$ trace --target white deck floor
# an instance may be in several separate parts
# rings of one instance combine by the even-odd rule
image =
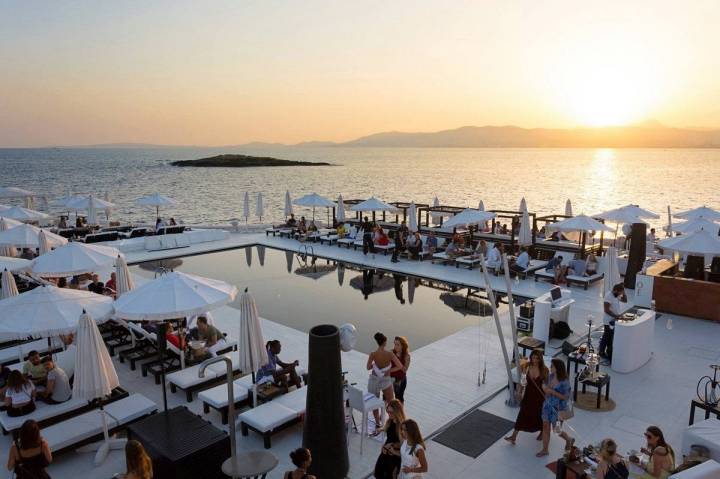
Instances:
[[[571,424],[581,445],[608,437],[616,438],[623,452],[640,445],[644,428],[651,423],[660,426],[678,451],[698,377],[707,373],[707,365],[719,361],[720,325],[704,321],[664,315],[655,330],[655,353],[652,360],[636,372],[626,375],[612,373],[611,396],[618,405],[614,411],[599,413],[578,410]],[[483,317],[477,326],[470,327],[414,351],[406,395],[407,413],[418,421],[424,434],[429,435],[493,395],[507,383],[494,321]],[[544,466],[561,455],[562,441],[553,436],[550,456],[538,460],[533,454],[540,449],[532,434],[521,434],[515,448],[500,440],[474,460],[432,441],[428,442],[429,478],[469,477],[548,478],[555,477]],[[335,246],[313,245],[315,255],[475,287],[482,287],[480,273],[454,267],[407,261],[392,264],[389,256],[367,255]],[[127,258],[130,263],[215,251],[256,244],[299,251],[299,242],[255,234],[232,234],[228,240],[194,245],[188,248],[159,252],[129,253]],[[103,466],[94,469],[91,455],[71,452],[59,456],[48,471],[54,478],[106,478],[125,469],[122,452],[113,452]],[[307,352],[307,334],[273,322],[268,318],[262,321],[266,339],[277,338],[283,343],[282,359],[297,359],[306,364]],[[572,287],[574,300],[570,321],[575,332],[582,332],[587,314],[601,315],[601,282],[586,291]],[[350,478],[362,478],[371,473],[380,445],[376,440],[366,440],[364,455],[359,455],[359,434],[350,433]],[[123,387],[143,394],[162,405],[161,388],[125,364],[116,363]],[[280,477],[289,464],[288,452],[302,443],[302,427],[297,425],[273,437],[273,451],[282,463],[269,477]],[[343,369],[349,371],[349,379],[362,387],[366,386],[365,353],[343,353]],[[513,420],[518,410],[505,406],[506,391],[483,405],[482,409]],[[228,306],[213,312],[217,323],[232,335],[237,326],[237,311]],[[536,296],[548,290],[548,284],[531,280],[511,284],[522,296]],[[188,405],[195,413],[202,414],[202,407],[198,400],[186,404],[184,394],[168,393],[169,406]],[[238,447],[242,450],[262,448],[261,437],[252,433],[243,438],[238,431]],[[477,386],[478,375],[485,360],[487,364],[486,384]],[[493,277],[492,289],[505,291],[504,279]],[[508,312],[504,307],[501,321],[509,338]],[[212,412],[205,417],[220,427],[220,415]],[[9,440],[5,436],[0,441],[0,450],[7,451]],[[673,330],[665,329],[665,320],[673,318]],[[8,477],[4,469],[0,477]]]

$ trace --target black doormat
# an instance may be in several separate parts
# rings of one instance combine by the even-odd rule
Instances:
[[[439,434],[433,440],[469,457],[476,458],[503,436],[513,429],[514,422],[508,420],[480,410],[476,410],[471,413]]]

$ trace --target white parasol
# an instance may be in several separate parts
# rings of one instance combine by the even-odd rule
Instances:
[[[48,218],[49,215],[38,211],[18,206],[15,206],[8,209],[2,211],[2,216],[5,218],[9,218],[17,220],[23,222],[33,222]]]
[[[41,229],[35,226],[27,224],[23,224],[4,231],[0,232],[0,245],[21,247],[26,248],[40,248],[40,235]],[[68,243],[67,239],[45,230],[45,237],[51,247],[55,247],[64,245]]]
[[[244,195],[243,212],[243,217],[245,218],[246,224],[247,224],[249,216],[250,216],[250,206],[249,193],[246,191]]]
[[[525,198],[522,198],[520,205],[521,216],[519,229],[518,236],[517,240],[519,245],[524,246],[529,246],[533,243],[530,221]]]
[[[1,274],[2,276],[1,280],[0,295],[0,300],[9,298],[15,296],[19,294],[15,280],[14,276],[11,272],[6,269],[4,269]]]
[[[258,193],[256,201],[256,216],[258,217],[260,222],[262,222],[262,218],[264,215],[264,210],[263,197],[262,193]]]
[[[598,221],[585,215],[579,215],[574,217],[573,217],[550,224],[546,225],[546,230],[551,231],[579,231],[583,232],[602,231],[613,231],[613,229]]]
[[[312,217],[314,222],[315,216],[315,207],[324,207],[328,208],[338,206],[334,202],[316,193],[311,193],[295,200],[293,204],[300,206],[308,207],[312,208]]]
[[[338,196],[338,200],[337,204],[338,206],[336,212],[336,220],[339,222],[344,222],[345,220],[345,209],[342,195],[341,194]]]
[[[351,207],[350,210],[355,211],[359,211],[363,212],[367,211],[371,212],[376,211],[395,211],[398,209],[396,207],[386,203],[374,197],[368,199]]]
[[[114,265],[117,257],[122,254],[116,248],[105,246],[75,242],[71,242],[35,259],[32,268],[32,273],[42,277],[62,277],[95,272]]]
[[[134,284],[126,262],[122,255],[118,255],[115,263],[116,275],[116,297],[119,297],[130,291],[134,288]]]
[[[684,234],[702,230],[709,231],[712,235],[717,236],[720,229],[720,224],[709,220],[704,217],[698,217],[698,218],[675,224],[673,230]]]
[[[493,219],[495,217],[495,213],[482,211],[468,208],[445,221],[442,226],[447,227],[464,226],[480,224]]]
[[[0,233],[18,225],[23,224],[15,220],[0,217]],[[7,257],[15,257],[17,253],[13,245],[0,245],[0,256]]]
[[[408,215],[408,228],[410,232],[414,232],[418,231],[417,216],[417,209],[414,201],[410,203]]]
[[[720,211],[705,206],[700,207],[674,214],[674,217],[684,219],[696,219],[701,217],[712,221],[716,221],[720,220]]]
[[[619,270],[617,254],[617,250],[613,245],[607,248],[605,257],[606,265],[606,270],[603,282],[603,296],[610,292],[615,285],[621,283],[621,278]]]
[[[689,234],[663,240],[657,244],[664,249],[674,250],[684,253],[699,255],[706,255],[711,256],[720,255],[720,239],[716,236],[705,230],[700,230]]]
[[[158,193],[154,193],[154,194],[140,198],[136,200],[136,204],[143,206],[156,207],[156,218],[159,218],[159,211],[160,207],[173,207],[177,205],[177,202],[173,199],[162,195]]]
[[[287,189],[285,195],[284,216],[288,217],[293,214],[292,202],[291,199],[290,194],[288,190]]]
[[[240,299],[240,306],[239,355],[239,369],[242,371],[252,371],[253,387],[253,404],[257,404],[257,391],[255,385],[255,372],[268,363],[268,357],[260,321],[258,315],[256,305],[252,296],[248,293],[246,288]]]
[[[565,209],[565,215],[568,216],[573,216],[572,204],[570,199],[568,199],[566,200]]]
[[[11,272],[15,272],[27,270],[31,267],[32,261],[26,259],[13,257],[0,256],[0,271],[7,270]]]
[[[22,198],[38,196],[33,192],[22,188],[16,187],[0,187],[0,198]]]

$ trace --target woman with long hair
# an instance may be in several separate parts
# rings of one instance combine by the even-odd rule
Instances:
[[[52,454],[48,444],[44,438],[40,435],[40,429],[37,423],[33,420],[26,420],[21,427],[18,437],[10,447],[9,456],[7,466],[8,470],[14,471],[16,479],[51,479],[46,471],[46,467],[52,462]]]
[[[385,349],[387,342],[387,337],[378,331],[373,337],[378,345],[377,349],[369,354],[366,366],[370,372],[368,382],[368,392],[378,397],[382,397],[386,403],[394,398],[393,382],[389,372],[393,367],[398,368],[402,368],[403,366],[393,352]],[[378,410],[373,411],[376,427],[377,428],[383,427],[380,421],[380,415]]]
[[[541,349],[536,349],[531,352],[528,361],[522,361],[520,365],[520,373],[526,377],[526,385],[523,386],[524,392],[521,401],[520,408],[512,434],[504,439],[514,445],[518,434],[521,431],[533,433],[534,432],[541,432],[543,428],[542,413],[543,403],[545,399],[545,395],[542,388],[548,379],[549,371],[544,362],[543,353]],[[539,434],[538,439],[542,439],[542,434]]]
[[[402,425],[406,419],[404,409],[402,404],[398,399],[394,399],[388,402],[386,410],[388,414],[388,419],[382,429],[376,431],[375,435],[385,431],[386,437],[385,442],[377,459],[374,471],[374,477],[377,479],[392,479],[396,478],[399,472],[401,463],[400,454],[400,430]]]
[[[549,454],[549,444],[551,427],[555,427],[558,422],[562,422],[560,419],[560,412],[567,410],[570,397],[571,388],[564,362],[557,358],[551,360],[551,369],[547,384],[543,386],[543,390],[545,397],[541,414],[543,423],[542,438],[542,450],[535,455],[539,458]],[[574,440],[564,430],[558,433],[566,442],[566,450],[572,447]]]
[[[36,390],[32,382],[18,370],[13,370],[9,374],[5,391],[5,405],[7,408],[7,415],[11,417],[18,417],[32,413],[36,409],[35,402]]]
[[[411,356],[409,350],[409,342],[404,336],[396,336],[394,339],[394,343],[393,352],[403,366],[400,368],[396,366],[391,369],[390,374],[393,379],[393,383],[394,395],[399,401],[404,403],[404,393],[407,386],[407,372],[410,366]]]
[[[310,450],[306,448],[297,448],[289,454],[292,462],[296,467],[296,469],[292,471],[288,471],[284,474],[283,479],[316,479],[316,476],[307,474],[307,469],[311,466],[312,459]]]
[[[599,459],[595,479],[628,479],[629,475],[628,466],[624,459],[617,454],[617,445],[614,440],[609,438],[602,441],[600,450],[598,455]]]
[[[646,429],[645,436],[647,443],[647,448],[641,448],[641,452],[648,455],[650,458],[648,462],[644,467],[646,472],[639,478],[644,479],[666,479],[675,467],[675,457],[674,450],[665,440],[663,432],[656,426],[650,426]],[[634,456],[631,461],[637,463],[639,462],[638,458]]]
[[[125,450],[127,471],[123,478],[124,479],[152,479],[153,475],[152,462],[141,443],[135,440],[130,440],[126,443]]]
[[[400,449],[401,469],[397,479],[422,479],[424,473],[428,471],[428,465],[425,450],[425,444],[421,434],[417,423],[411,419],[404,421],[401,427],[401,436],[403,440]]]

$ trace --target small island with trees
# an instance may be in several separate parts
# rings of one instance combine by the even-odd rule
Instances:
[[[194,160],[185,160],[173,161],[171,164],[175,166],[188,167],[233,167],[237,168],[254,167],[300,166],[333,166],[329,163],[323,162],[312,162],[302,161],[284,160],[271,157],[259,157],[236,154],[224,154],[211,157]]]

